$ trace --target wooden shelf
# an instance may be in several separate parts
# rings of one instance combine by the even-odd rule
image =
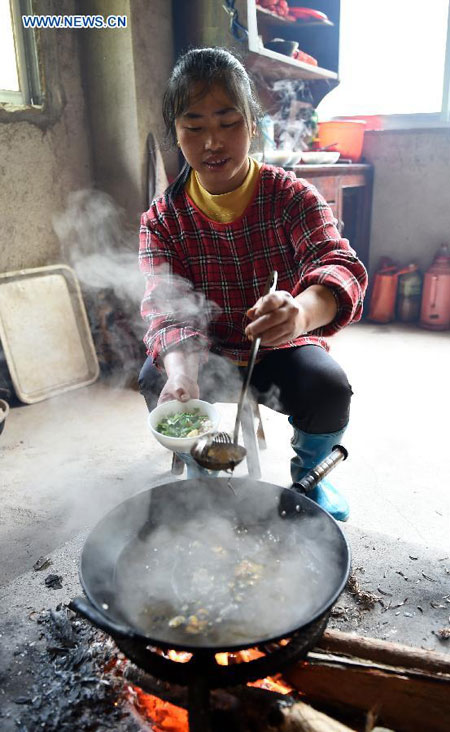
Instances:
[[[259,73],[267,79],[274,81],[285,78],[292,79],[317,80],[338,80],[338,74],[332,71],[316,66],[299,61],[261,46],[254,47],[249,38],[249,53],[247,59],[247,63],[250,69],[255,73]]]
[[[330,83],[334,86],[338,83],[338,75],[336,71],[309,64],[271,50],[262,45],[269,39],[275,26],[289,30],[288,39],[295,40],[296,33],[307,29],[311,24],[288,20],[256,5],[255,0],[240,0],[246,2],[247,10],[248,40],[248,53],[246,57],[246,64],[251,71],[269,81],[284,79],[316,81]],[[302,50],[309,52],[308,47],[304,48],[302,43]],[[318,24],[314,24],[316,32]]]
[[[238,14],[237,20],[247,31],[247,38],[243,32],[238,39],[230,31],[230,14],[224,11],[222,3],[209,0],[174,0],[174,23],[176,54],[183,52],[188,47],[221,46],[238,52],[244,64],[252,74],[264,104],[270,105],[276,102],[272,88],[273,82],[285,79],[298,81],[296,92],[310,105],[317,107],[321,100],[338,84],[340,0],[316,0],[318,5],[334,25],[320,27],[314,23],[286,20],[256,5],[256,0],[235,0],[235,9]],[[298,42],[301,50],[319,60],[320,66],[313,66],[273,51],[263,45],[276,36]],[[300,82],[305,82],[306,88],[302,91]]]

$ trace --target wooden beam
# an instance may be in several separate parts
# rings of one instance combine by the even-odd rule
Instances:
[[[332,630],[326,630],[318,645],[319,649],[343,654],[392,666],[400,667],[434,673],[450,674],[450,656],[439,653],[381,640],[359,636],[355,634]]]

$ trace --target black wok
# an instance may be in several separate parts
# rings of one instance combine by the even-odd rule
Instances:
[[[333,518],[299,491],[298,484],[288,488],[246,478],[235,478],[231,492],[226,478],[177,481],[147,490],[125,501],[106,515],[90,533],[82,551],[80,577],[87,599],[76,597],[71,606],[114,637],[137,640],[166,649],[229,651],[261,645],[287,637],[326,615],[344,588],[350,571],[350,552],[344,535]],[[318,467],[302,481],[303,487],[312,487],[323,475]],[[327,460],[328,472],[346,451],[338,447]]]

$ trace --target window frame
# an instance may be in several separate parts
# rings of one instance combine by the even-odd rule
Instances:
[[[22,15],[33,14],[32,0],[8,0],[11,16],[17,71],[20,91],[8,90],[0,90],[0,104],[10,104],[16,107],[42,106],[43,99],[36,38],[33,29],[24,29],[22,21]]]
[[[45,15],[54,13],[53,0],[9,0],[13,13],[15,40],[17,36],[23,37],[23,52],[28,62],[27,66],[22,65],[21,74],[26,74],[26,87],[29,91],[25,102],[21,92],[11,92],[12,95],[21,93],[21,98],[10,96],[11,101],[0,97],[0,124],[18,121],[27,121],[45,131],[60,120],[67,102],[65,91],[61,80],[58,48],[56,34],[41,31],[41,29],[23,29],[22,15],[35,13]],[[21,53],[20,49],[16,47],[16,54]],[[19,75],[20,84],[24,77]]]

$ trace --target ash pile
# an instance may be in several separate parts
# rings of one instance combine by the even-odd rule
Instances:
[[[92,731],[137,732],[142,729],[135,716],[128,700],[129,691],[121,675],[121,670],[124,660],[111,639],[61,604],[56,609],[34,614],[33,620],[40,626],[40,642],[17,649],[16,654],[25,653],[27,665],[33,677],[32,683],[24,686],[21,693],[12,699],[13,704],[3,714],[0,710],[0,726],[2,730],[17,730],[21,732],[35,732],[42,729],[46,732]]]

